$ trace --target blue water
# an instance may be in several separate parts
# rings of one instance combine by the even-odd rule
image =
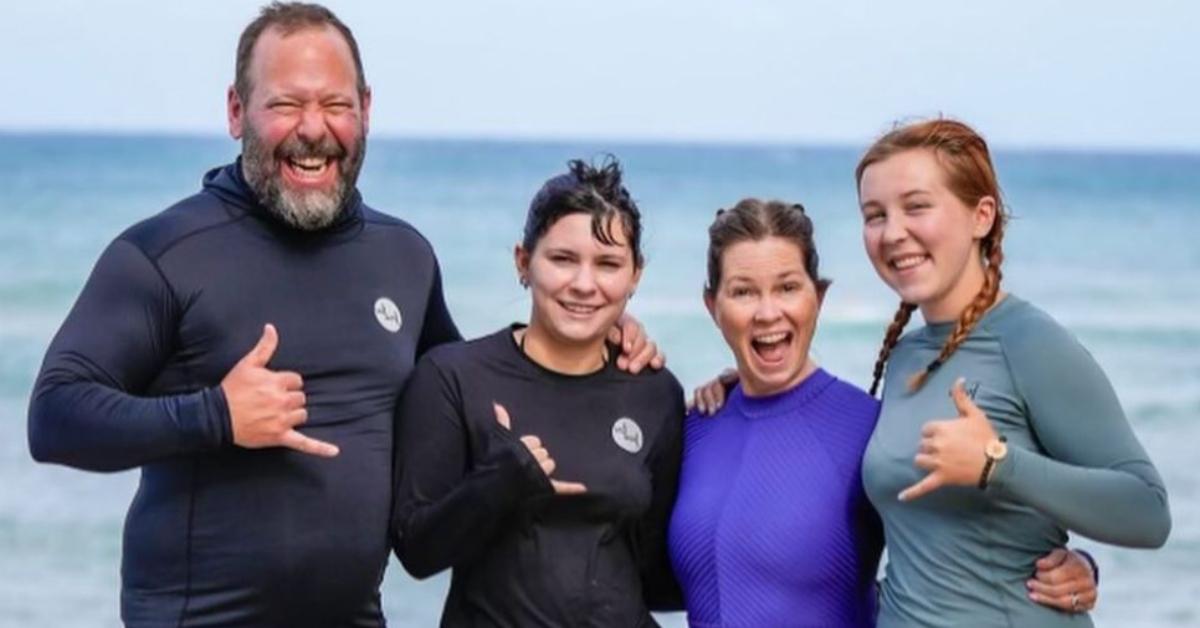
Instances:
[[[648,268],[631,308],[667,352],[672,369],[689,388],[732,362],[701,305],[706,227],[716,209],[751,194],[803,202],[815,220],[824,273],[836,279],[823,311],[813,353],[826,369],[864,386],[895,297],[876,279],[862,251],[852,174],[858,148],[693,146],[390,140],[373,137],[360,186],[369,204],[412,221],[432,241],[440,257],[451,309],[465,334],[478,335],[525,316],[529,305],[512,269],[511,255],[531,193],[570,158],[614,151],[627,166],[628,184],[645,213]],[[1117,549],[1077,540],[1097,555],[1104,574],[1096,622],[1102,626],[1200,626],[1200,476],[1193,471],[1200,434],[1200,191],[1200,156],[1000,152],[996,160],[1015,217],[1006,239],[1006,287],[1050,312],[1082,338],[1110,376],[1137,432],[1168,483],[1175,523],[1170,542],[1158,552]],[[137,478],[134,473],[103,475],[33,464],[25,448],[25,416],[28,394],[43,353],[102,248],[122,229],[196,190],[204,170],[232,159],[237,146],[220,138],[32,136],[0,135],[0,458],[0,626],[118,626],[120,527]],[[394,626],[435,624],[447,579],[416,583],[393,564],[383,585],[385,609]]]

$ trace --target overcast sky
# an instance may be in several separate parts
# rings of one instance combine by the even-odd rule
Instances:
[[[1051,0],[881,2],[780,0],[441,0],[433,2],[328,2],[358,35],[375,101],[371,130],[377,135],[863,144],[898,119],[943,113],[973,122],[996,144],[1007,146],[1200,150],[1200,3],[1162,0],[1071,2]],[[7,4],[0,32],[0,80],[7,94],[0,110],[0,130],[154,131],[224,133],[224,91],[232,79],[236,38],[261,1],[17,0]]]

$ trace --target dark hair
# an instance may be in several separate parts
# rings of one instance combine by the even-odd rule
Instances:
[[[622,183],[622,172],[618,159],[608,154],[599,167],[580,160],[568,161],[569,172],[550,178],[540,189],[531,202],[524,227],[522,245],[528,251],[532,251],[538,242],[556,221],[569,214],[582,213],[591,215],[592,233],[596,240],[607,245],[617,244],[611,232],[612,217],[619,217],[634,258],[635,267],[640,268],[645,264],[640,245],[641,227],[639,209]]]
[[[855,172],[856,182],[860,190],[864,172],[870,166],[897,154],[913,150],[931,150],[943,172],[948,189],[965,205],[974,208],[984,197],[990,197],[995,201],[997,213],[991,229],[980,241],[981,254],[984,265],[984,283],[972,302],[961,313],[952,332],[939,353],[926,367],[914,374],[908,382],[909,390],[919,389],[929,375],[946,361],[966,339],[970,332],[995,301],[1002,277],[1001,266],[1003,259],[1002,240],[1008,216],[986,142],[976,131],[964,123],[950,119],[935,119],[897,127],[876,141],[861,158]],[[874,369],[870,395],[876,393],[886,362],[917,304],[901,303],[886,333]]]
[[[772,236],[785,239],[795,244],[800,250],[806,272],[815,284],[818,294],[822,296],[833,281],[819,276],[819,258],[814,239],[814,228],[802,205],[775,200],[763,201],[756,198],[747,198],[738,202],[733,208],[718,210],[714,222],[709,226],[708,268],[708,281],[704,291],[710,298],[716,295],[722,276],[722,255],[729,246],[745,241],[760,241]]]
[[[350,49],[357,74],[357,89],[360,96],[366,95],[367,88],[358,45],[350,29],[330,10],[319,4],[296,2],[281,2],[275,1],[262,8],[258,17],[245,27],[239,39],[235,67],[235,91],[243,103],[248,102],[253,86],[248,72],[254,47],[262,33],[269,28],[279,29],[283,35],[287,36],[304,29],[330,27],[336,29],[346,41]]]

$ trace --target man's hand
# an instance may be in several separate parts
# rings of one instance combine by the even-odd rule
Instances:
[[[307,421],[306,400],[301,376],[293,372],[276,372],[266,368],[278,345],[278,335],[273,325],[267,324],[259,341],[226,375],[221,384],[230,412],[234,443],[246,448],[286,447],[310,454],[325,457],[336,456],[339,451],[336,446],[301,434],[294,428]]]
[[[655,343],[649,340],[640,322],[627,313],[623,313],[614,326],[609,332],[608,337],[609,342],[621,345],[622,354],[617,358],[617,367],[632,374],[636,374],[647,365],[654,369],[661,369],[665,365],[666,357],[658,348]]]
[[[915,466],[931,472],[921,480],[898,494],[901,501],[912,500],[944,486],[969,486],[978,484],[986,461],[985,448],[988,442],[997,437],[995,430],[986,416],[973,402],[963,389],[963,378],[955,381],[951,392],[959,417],[950,419],[931,421],[924,425],[918,451],[914,459]]]
[[[1037,571],[1034,577],[1026,582],[1030,599],[1039,604],[1065,611],[1077,613],[1086,612],[1095,607],[1098,596],[1098,590],[1090,563],[1076,552],[1062,548],[1058,548],[1035,562]]]
[[[582,483],[556,480],[550,477],[556,468],[556,463],[550,456],[547,449],[542,444],[539,437],[532,435],[520,436],[520,440],[538,462],[542,470],[549,480],[556,494],[563,495],[574,495],[586,493],[588,488]],[[511,431],[511,419],[505,408],[497,403],[493,403],[495,415],[498,423],[507,430]]]

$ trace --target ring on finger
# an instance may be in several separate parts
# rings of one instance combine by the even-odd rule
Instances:
[[[1070,598],[1072,611],[1077,612],[1081,611],[1080,602],[1080,597],[1078,592],[1072,592]]]

